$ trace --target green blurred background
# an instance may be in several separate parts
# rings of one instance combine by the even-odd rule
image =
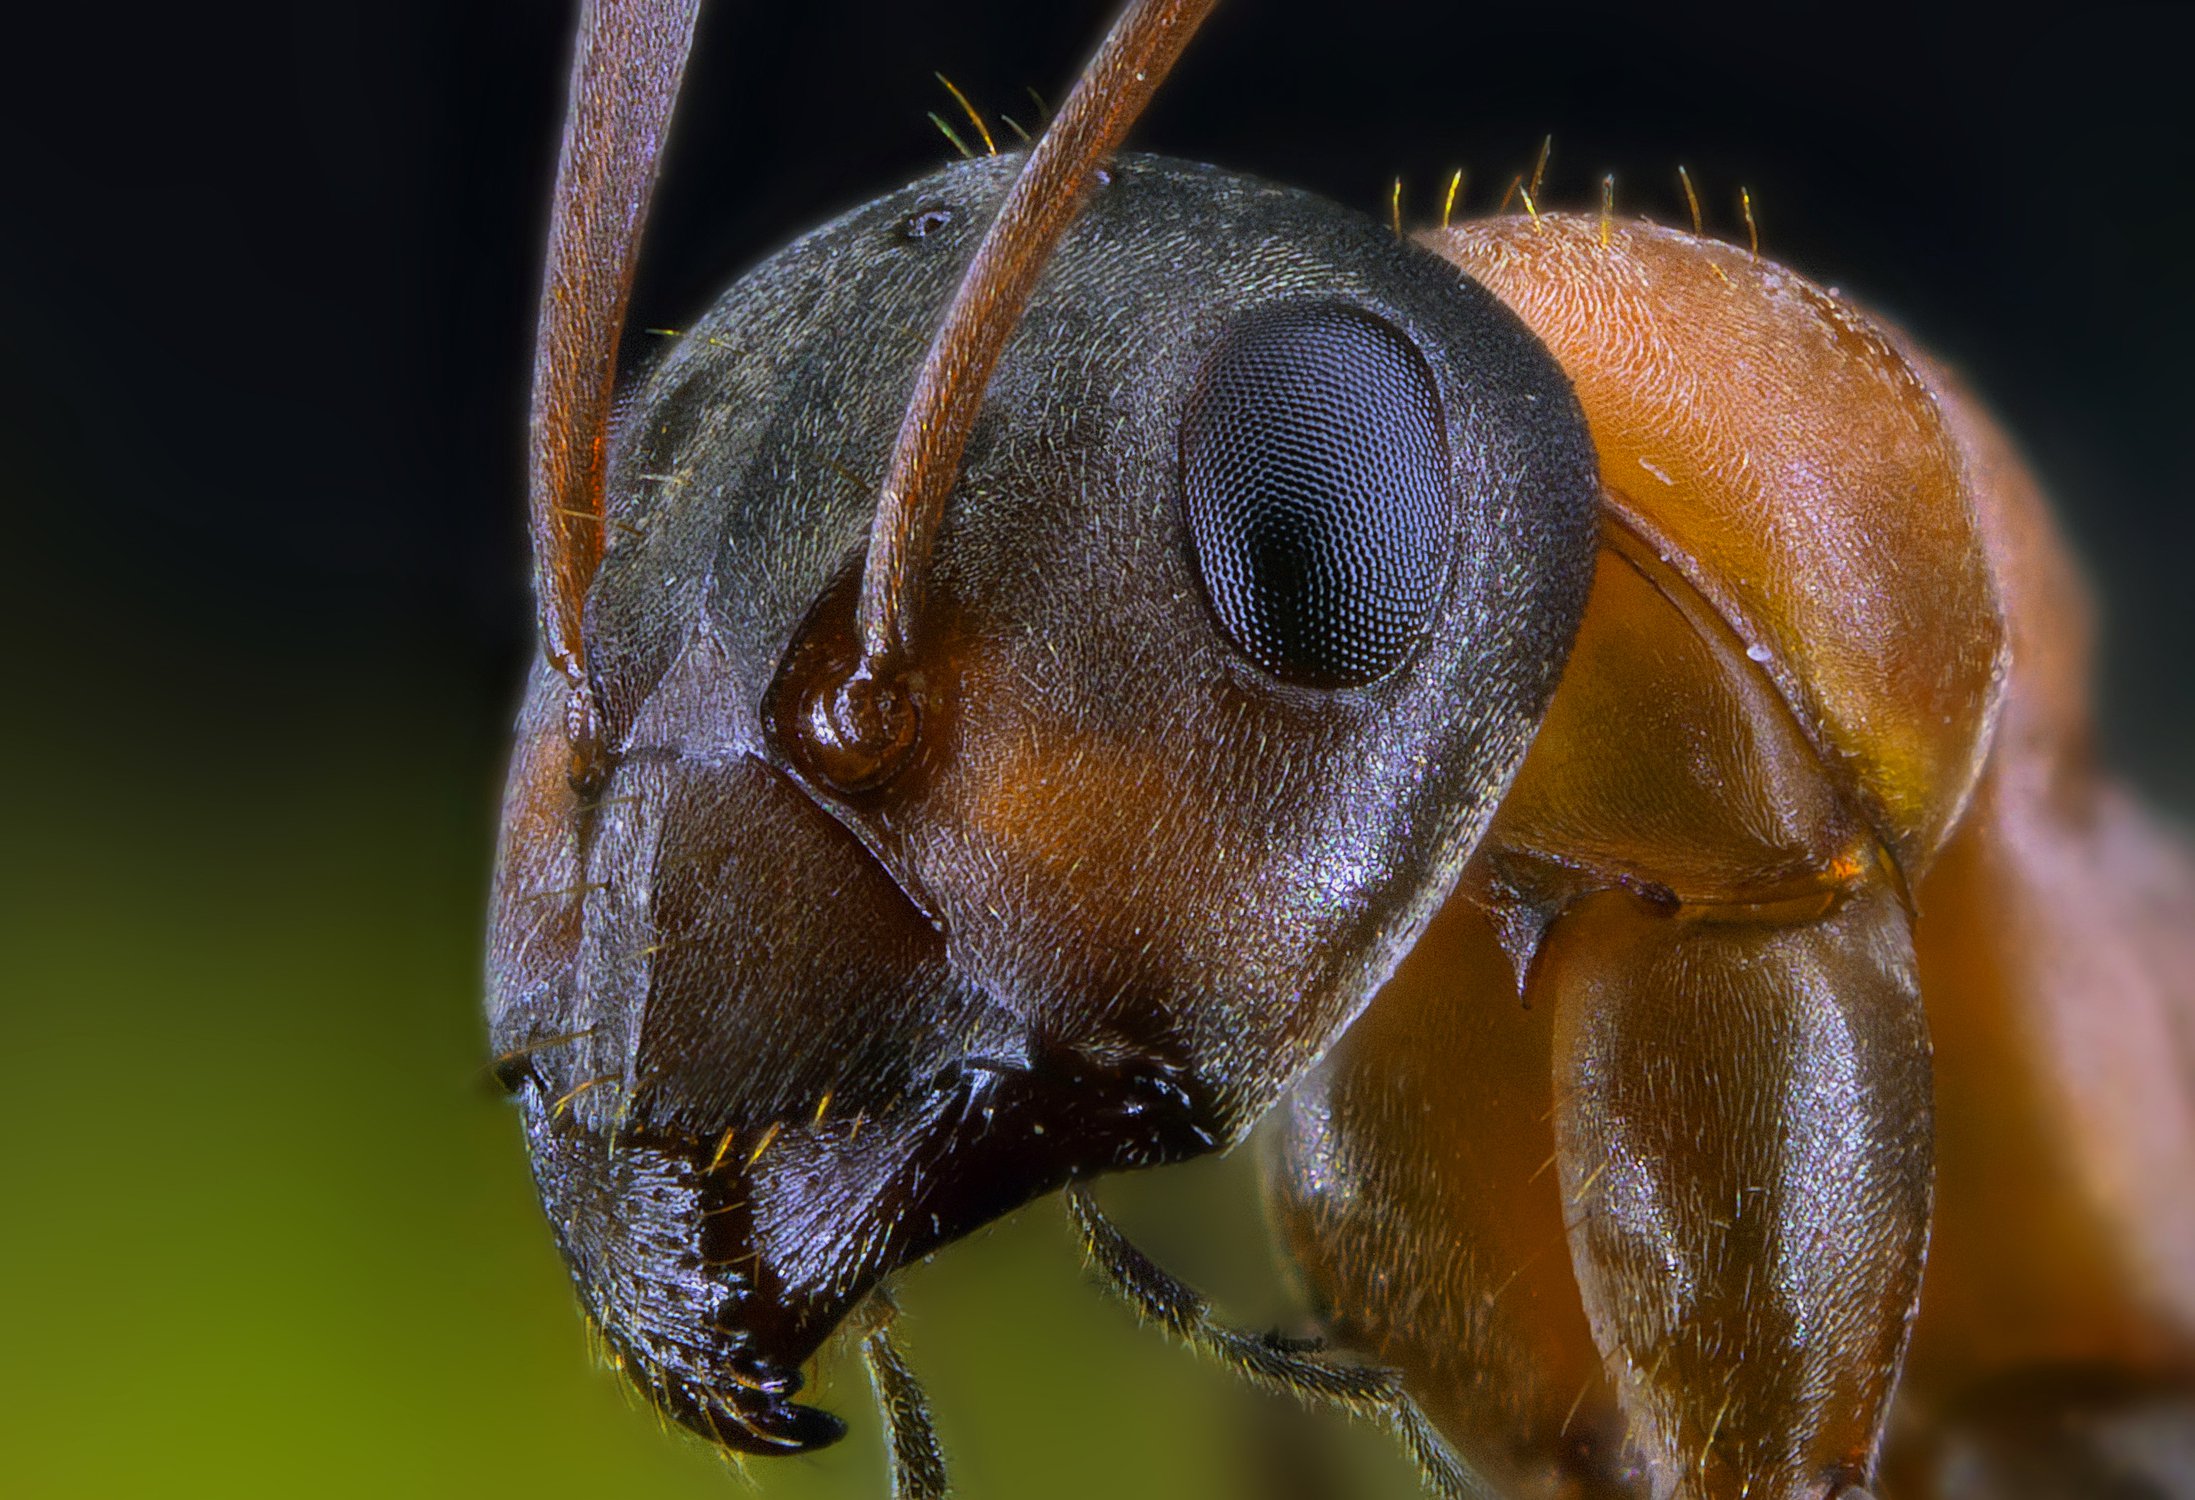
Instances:
[[[519,482],[528,326],[570,14],[559,4],[391,2],[197,15],[139,6],[49,18],[1,105],[15,146],[0,250],[8,667],[0,767],[16,794],[0,835],[0,1290],[0,1493],[12,1495],[726,1495],[740,1484],[591,1368],[568,1286],[533,1202],[512,1115],[484,1076],[477,1004],[481,915],[504,735],[527,642]],[[1753,187],[1769,250],[1888,309],[1981,380],[2033,448],[2108,596],[2107,742],[2167,805],[2195,806],[2185,450],[2195,312],[2185,273],[2195,148],[2178,68],[2189,38],[2179,12],[2123,9],[1987,36],[1913,12],[1844,13],[1836,31],[1728,12],[1464,16],[1361,3],[1341,8],[1236,5],[1215,22],[1148,124],[1145,143],[1285,178],[1379,213],[1396,170],[1426,205],[1454,162],[1473,164],[1481,202],[1555,130],[1554,202],[1592,203],[1608,167],[1627,207],[1678,218],[1671,167],[1685,160],[1726,231],[1738,182]],[[744,264],[810,223],[935,164],[933,67],[1010,113],[1031,83],[1056,99],[1103,11],[984,2],[760,16],[727,5],[708,22],[634,322],[677,322]],[[1090,1290],[1057,1204],[1041,1204],[906,1277],[906,1346],[931,1390],[967,1496],[1272,1493],[1283,1427]],[[1114,1184],[1109,1199],[1165,1259],[1255,1321],[1285,1314],[1243,1162]],[[882,1464],[859,1371],[826,1369],[828,1401],[857,1420],[842,1450],[749,1470],[767,1496],[880,1495]],[[1349,1447],[1352,1492],[1411,1492],[1400,1466],[1372,1441]]]

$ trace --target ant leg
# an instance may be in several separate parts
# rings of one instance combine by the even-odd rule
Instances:
[[[892,1500],[945,1500],[949,1490],[944,1457],[921,1386],[884,1328],[879,1327],[866,1336],[861,1347],[887,1428],[893,1468]]]
[[[1579,900],[1551,928],[1533,981],[1555,1000],[1556,1136],[1579,1290],[1657,1494],[1677,1500],[1821,1500],[1869,1483],[1915,1306],[1927,1241],[1932,1176],[1929,1050],[1904,906],[1887,879],[1860,882],[1818,918],[1777,921],[1745,907],[1672,912],[1618,890]]]
[[[1316,1341],[1252,1333],[1230,1327],[1213,1317],[1209,1301],[1142,1255],[1103,1214],[1086,1188],[1073,1184],[1065,1195],[1089,1256],[1112,1290],[1144,1317],[1157,1322],[1197,1352],[1218,1361],[1253,1383],[1316,1407],[1332,1407],[1382,1424],[1404,1445],[1431,1491],[1445,1500],[1499,1500],[1496,1492],[1452,1452],[1392,1371],[1334,1358]]]
[[[1396,1370],[1450,1443],[1503,1493],[1521,1500],[1636,1500],[1641,1486],[1572,1272],[1550,1104],[1554,1003],[1520,1004],[1515,969],[1484,909],[1460,890],[1439,913],[1375,1001],[1284,1103],[1281,1127],[1264,1137],[1266,1185],[1280,1244],[1307,1288],[1320,1326],[1337,1344]]]

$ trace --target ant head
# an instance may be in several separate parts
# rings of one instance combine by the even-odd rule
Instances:
[[[1077,92],[1033,154],[954,166],[805,237],[745,278],[676,343],[629,405],[607,468],[599,554],[572,609],[557,608],[575,565],[543,566],[548,653],[531,692],[507,809],[490,968],[490,1020],[525,1106],[538,1184],[583,1297],[618,1359],[670,1414],[725,1443],[761,1453],[811,1448],[837,1435],[836,1419],[792,1403],[802,1363],[895,1267],[1070,1179],[1188,1157],[1236,1141],[1365,1004],[1450,887],[1521,759],[1570,646],[1591,574],[1597,477],[1582,417],[1554,360],[1489,293],[1382,227],[1318,200],[1206,168],[1142,157],[1046,175],[1051,148],[1103,155]],[[1115,35],[1090,72],[1115,103],[1157,81]],[[561,297],[553,249],[543,355]]]
[[[571,968],[501,1006],[539,1032],[591,1034],[535,1059],[536,1160],[597,1315],[613,1332],[709,1294],[619,1247],[644,1244],[724,1278],[705,1322],[725,1344],[635,1357],[715,1390],[739,1338],[756,1344],[736,1393],[779,1388],[858,1298],[902,1261],[1074,1176],[1187,1156],[1235,1140],[1356,1014],[1448,888],[1525,751],[1575,630],[1593,549],[1594,462],[1568,388],[1548,356],[1490,296],[1376,225],[1317,200],[1179,162],[1122,159],[1059,249],[997,368],[930,558],[921,626],[895,668],[914,731],[884,778],[836,778],[810,727],[859,666],[858,586],[910,371],[1015,163],[958,165],[804,239],[745,279],[682,339],[640,392],[611,480],[610,545],[589,602],[588,638],[616,763],[603,788]],[[556,1110],[554,1101],[592,1077],[615,1079]]]

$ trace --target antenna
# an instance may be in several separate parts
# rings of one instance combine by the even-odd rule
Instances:
[[[826,778],[847,791],[878,783],[894,770],[916,738],[918,709],[899,679],[909,665],[923,608],[928,559],[990,378],[1057,243],[1078,214],[1100,164],[1115,151],[1209,11],[1215,0],[1137,0],[1113,27],[1027,160],[978,248],[924,361],[896,440],[871,533],[858,605],[860,657],[851,672],[823,686],[800,719],[806,747]]]
[[[529,508],[542,646],[570,684],[567,724],[574,787],[592,788],[604,774],[601,713],[582,638],[583,604],[603,554],[607,450],[619,341],[664,138],[690,51],[700,0],[587,0],[582,9],[552,208],[536,344],[529,430]]]

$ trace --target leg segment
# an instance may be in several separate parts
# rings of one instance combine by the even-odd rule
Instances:
[[[1266,1389],[1292,1396],[1308,1405],[1331,1407],[1379,1422],[1390,1430],[1417,1464],[1430,1492],[1444,1500],[1499,1500],[1499,1493],[1455,1456],[1392,1371],[1334,1358],[1315,1342],[1244,1332],[1216,1320],[1205,1298],[1158,1267],[1131,1244],[1103,1214],[1085,1187],[1069,1187],[1066,1198],[1093,1264],[1113,1291],[1143,1316],[1161,1324],[1190,1347]]]
[[[1639,1491],[1625,1452],[1623,1426],[1578,1298],[1555,1167],[1550,1094],[1553,1006],[1523,1004],[1513,967],[1483,912],[1461,896],[1447,903],[1377,1001],[1293,1095],[1268,1143],[1267,1180],[1271,1213],[1288,1255],[1311,1292],[1319,1322],[1340,1344],[1407,1373],[1412,1392],[1459,1451],[1511,1500],[1627,1500]]]
[[[1905,911],[1884,881],[1862,886],[1816,920],[1774,922],[1744,908],[1672,909],[1617,891],[1580,900],[1550,931],[1532,988],[1555,1003],[1556,1137],[1573,1261],[1583,1303],[1657,1497],[1828,1497],[1869,1481],[1916,1303],[1928,1236],[1932,1175],[1929,1053]]]
[[[892,1500],[945,1500],[949,1487],[944,1458],[922,1388],[884,1327],[878,1327],[863,1340],[862,1350],[886,1425],[893,1469]]]

